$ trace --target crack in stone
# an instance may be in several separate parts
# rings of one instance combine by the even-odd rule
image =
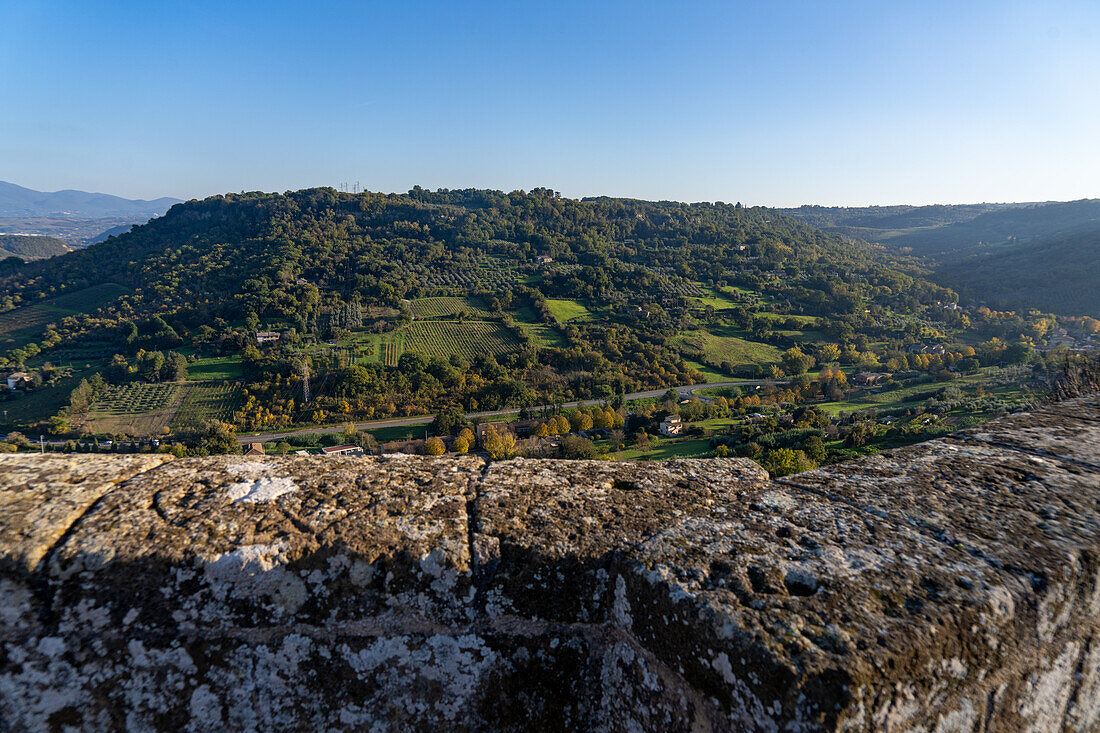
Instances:
[[[69,524],[57,539],[47,548],[39,562],[31,572],[36,575],[40,570],[46,568],[52,560],[69,539],[86,517],[101,505],[108,497],[112,496],[120,485],[133,479],[153,472],[172,461],[169,459],[152,467],[140,470],[127,476],[109,481],[111,485],[107,488],[76,517]]]

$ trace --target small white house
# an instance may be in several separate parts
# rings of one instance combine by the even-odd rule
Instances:
[[[256,334],[256,338],[257,344],[262,345],[277,342],[280,338],[280,333],[272,331],[258,331]]]
[[[7,376],[6,380],[8,388],[13,391],[17,390],[21,386],[25,384],[31,384],[33,381],[33,377],[29,373],[23,372],[16,372]]]
[[[661,435],[668,437],[678,436],[682,434],[684,430],[684,425],[679,415],[668,415],[661,423],[659,428]]]

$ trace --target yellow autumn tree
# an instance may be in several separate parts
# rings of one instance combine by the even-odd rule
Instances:
[[[494,426],[488,426],[482,436],[482,446],[492,460],[502,460],[513,457],[515,453],[515,436],[506,429],[498,431]]]
[[[424,444],[424,454],[431,456],[438,456],[443,454],[446,450],[445,444],[440,437],[429,437]]]

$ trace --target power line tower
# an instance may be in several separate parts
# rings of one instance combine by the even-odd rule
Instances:
[[[310,377],[308,359],[304,358],[302,360],[303,399],[303,406],[308,405],[311,400],[310,387]]]

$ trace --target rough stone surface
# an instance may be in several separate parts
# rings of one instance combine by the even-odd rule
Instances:
[[[488,465],[479,458],[366,457],[177,459],[141,456],[0,456],[0,730],[130,729],[518,730],[523,729],[840,731],[1096,730],[1100,723],[1100,401],[1094,395],[1015,416],[937,441],[772,482],[754,463],[738,459],[686,460],[657,464],[518,460]]]

